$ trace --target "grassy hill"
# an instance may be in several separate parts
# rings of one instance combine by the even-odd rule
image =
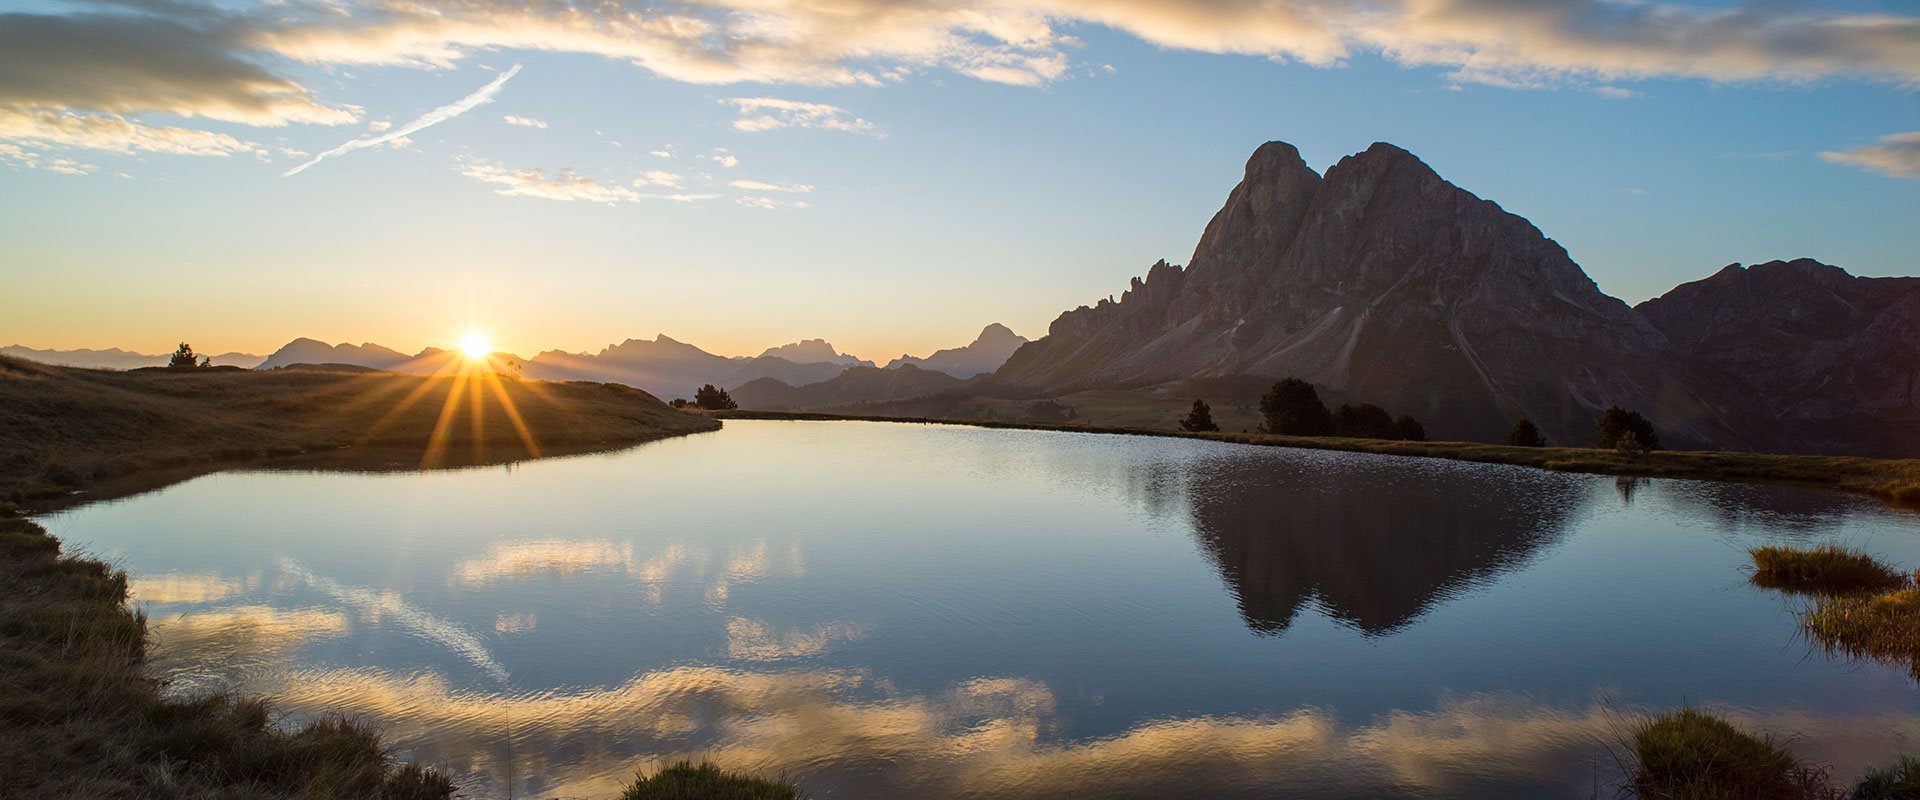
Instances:
[[[714,419],[674,410],[643,391],[615,384],[518,380],[491,375],[414,375],[347,369],[301,368],[256,372],[232,368],[146,369],[121,372],[68,368],[0,357],[0,500],[34,503],[165,473],[192,474],[250,460],[315,452],[429,466],[514,460],[540,455],[596,449],[719,428]]]

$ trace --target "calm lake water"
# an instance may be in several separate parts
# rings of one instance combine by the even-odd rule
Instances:
[[[728,421],[725,430],[607,454],[435,473],[236,472],[207,476],[139,497],[73,509],[41,520],[67,543],[125,566],[157,632],[156,665],[180,692],[226,687],[272,695],[295,717],[334,709],[376,718],[403,754],[450,770],[469,797],[612,797],[637,769],[688,756],[797,780],[816,797],[1587,797],[1616,778],[1608,748],[1638,712],[1694,703],[1773,733],[1844,777],[1916,745],[1920,692],[1903,669],[1841,661],[1811,650],[1796,632],[1796,600],[1746,585],[1748,546],[1843,542],[1911,567],[1920,562],[1920,518],[1829,492],[1662,480],[1636,482],[1506,467],[1148,438],[872,423]]]

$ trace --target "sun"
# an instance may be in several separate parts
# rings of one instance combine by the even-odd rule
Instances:
[[[476,331],[470,331],[462,335],[458,343],[459,350],[469,360],[480,360],[488,357],[492,352],[491,343],[484,332]]]

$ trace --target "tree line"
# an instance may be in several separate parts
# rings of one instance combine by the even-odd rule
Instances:
[[[1309,381],[1289,376],[1277,382],[1261,397],[1260,406],[1263,422],[1259,432],[1279,435],[1360,438],[1411,441],[1426,441],[1424,426],[1410,415],[1394,416],[1382,407],[1370,403],[1342,404],[1330,410]],[[1592,447],[1638,452],[1661,449],[1658,433],[1642,414],[1611,405],[1596,418]],[[1532,420],[1521,418],[1500,442],[1508,446],[1543,447],[1549,443]],[[1187,416],[1179,421],[1181,429],[1192,432],[1219,431],[1205,399],[1195,399]]]

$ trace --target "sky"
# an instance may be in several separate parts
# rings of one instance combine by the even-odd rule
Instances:
[[[1920,274],[1920,5],[1860,0],[1668,3],[1618,0],[692,0],[509,3],[498,0],[372,0],[0,2],[0,272],[7,288],[0,344],[168,351],[183,338],[203,352],[269,352],[294,337],[383,344],[409,352],[481,329],[504,351],[588,350],[661,333],[730,356],[816,336],[875,361],[965,344],[990,321],[1037,339],[1060,312],[1118,293],[1158,258],[1182,264],[1260,142],[1291,141],[1319,171],[1378,140],[1410,149],[1449,180],[1522,216],[1567,248],[1604,291],[1634,303],[1732,264],[1809,256],[1867,276]]]

